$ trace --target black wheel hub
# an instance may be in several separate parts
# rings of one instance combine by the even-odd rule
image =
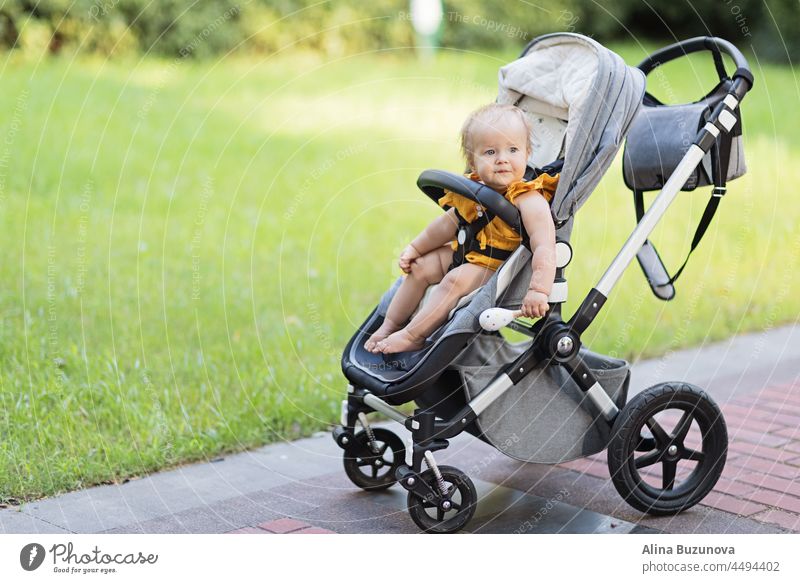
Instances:
[[[391,431],[381,428],[374,428],[373,433],[373,441],[364,430],[355,435],[345,450],[344,465],[347,475],[355,484],[364,489],[375,490],[389,487],[395,483],[395,475],[397,468],[401,466],[404,460],[405,450],[402,440]]]
[[[681,418],[675,427],[671,434],[666,432],[654,417],[649,418],[644,423],[652,434],[652,438],[640,436],[639,444],[635,447],[637,451],[646,451],[649,452],[633,460],[634,465],[637,470],[660,463],[662,464],[662,488],[668,491],[674,489],[678,463],[682,460],[703,461],[705,455],[700,451],[696,451],[686,447],[684,441],[695,418],[691,410],[684,410]]]
[[[392,465],[392,461],[383,458],[389,447],[388,443],[379,444],[374,451],[368,444],[362,443],[358,443],[348,451],[348,455],[355,458],[356,465],[366,471],[368,471],[372,474],[372,478],[376,478],[378,473]]]
[[[411,490],[408,495],[408,506],[410,515],[416,524],[426,532],[439,533],[457,532],[470,520],[474,513],[477,500],[477,493],[471,480],[461,471],[448,466],[439,466],[440,472],[448,493],[443,495],[439,488],[439,481],[431,469],[427,470],[420,475],[420,479],[426,483],[430,491],[423,497]]]

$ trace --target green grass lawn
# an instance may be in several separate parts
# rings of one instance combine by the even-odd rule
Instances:
[[[398,273],[397,253],[439,210],[415,188],[416,176],[427,167],[461,170],[456,135],[467,112],[494,98],[496,69],[514,56],[445,51],[429,62],[419,63],[404,53],[389,51],[334,60],[302,55],[198,64],[151,60],[122,62],[56,59],[35,63],[0,56],[0,237],[3,253],[0,276],[0,502],[35,498],[320,430],[335,420],[346,385],[338,367],[342,347]],[[587,338],[593,349],[635,359],[793,320],[800,309],[797,285],[800,209],[792,186],[800,180],[798,81],[791,70],[753,64],[757,85],[743,106],[749,174],[732,184],[714,224],[682,277],[675,302],[657,302],[634,265],[619,284]],[[568,271],[572,299],[564,310],[568,315],[600,276],[635,224],[631,196],[622,183],[619,158],[579,216],[574,234],[575,259]],[[682,261],[707,198],[707,190],[682,195],[653,238],[670,267]],[[663,91],[679,99],[699,97],[715,83],[710,57],[667,67]],[[616,48],[634,64],[645,52],[631,45]]]

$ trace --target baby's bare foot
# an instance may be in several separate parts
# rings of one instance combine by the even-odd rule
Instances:
[[[372,353],[377,353],[381,352],[375,348],[377,344],[391,334],[400,328],[393,322],[385,319],[382,324],[370,337],[364,345],[365,350]]]
[[[424,339],[420,339],[409,333],[405,328],[391,334],[381,341],[376,344],[376,351],[387,354],[418,350],[424,346]]]

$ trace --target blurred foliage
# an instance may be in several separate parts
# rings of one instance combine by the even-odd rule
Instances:
[[[408,0],[329,0],[115,0],[0,0],[0,46],[30,53],[76,51],[108,55],[138,52],[183,57],[203,58],[237,50],[261,53],[273,53],[299,48],[321,52],[334,56],[415,45]],[[440,40],[444,46],[467,50],[494,50],[519,47],[542,33],[567,30],[586,34],[603,42],[629,39],[668,41],[709,34],[726,38],[775,62],[800,58],[800,3],[796,0],[688,0],[658,3],[635,0],[562,0],[512,1],[490,0],[443,0],[444,17]]]

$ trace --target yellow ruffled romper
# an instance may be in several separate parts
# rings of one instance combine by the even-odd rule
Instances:
[[[513,252],[521,243],[521,237],[503,221],[499,217],[495,217],[482,229],[476,234],[480,250],[472,250],[465,255],[465,260],[470,263],[481,265],[495,271],[504,261],[491,256],[486,250],[491,248],[507,252]],[[504,195],[507,200],[513,204],[515,200],[519,195],[538,189],[549,203],[552,199],[559,181],[559,175],[554,176],[544,173],[534,179],[526,182],[520,181],[511,184]],[[459,215],[470,224],[482,215],[483,209],[480,205],[462,195],[445,190],[445,194],[438,200],[438,204],[445,209],[455,208]],[[479,182],[479,177],[475,172],[467,176],[472,180]],[[451,245],[454,251],[458,250],[458,241],[453,241]]]

